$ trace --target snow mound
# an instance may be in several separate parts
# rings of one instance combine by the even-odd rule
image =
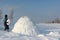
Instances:
[[[55,36],[59,36],[59,32],[51,32],[48,34],[47,35],[53,36],[57,37]]]
[[[31,20],[26,16],[22,17],[15,23],[13,30],[12,28],[12,32],[21,34],[28,35],[36,35],[35,28],[35,27]]]
[[[48,38],[42,34],[39,34],[38,37],[42,40],[48,40]]]

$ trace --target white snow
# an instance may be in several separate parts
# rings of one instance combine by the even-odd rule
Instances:
[[[42,34],[39,34],[38,37],[42,40],[48,40],[48,38]]]
[[[59,32],[51,32],[48,34],[46,35],[55,36],[59,36]]]
[[[10,32],[3,31],[3,25],[0,25],[0,40],[60,40],[60,24],[57,24],[57,23],[56,24],[46,24],[46,23],[41,23],[36,25],[36,26],[33,24],[33,22],[30,20],[30,18],[28,18],[27,16],[21,17],[15,24],[13,29],[11,28],[12,25],[10,25],[10,27],[11,29],[10,29],[11,31]],[[39,34],[37,34],[37,31],[39,32]],[[48,33],[45,33],[45,32],[48,32]],[[38,30],[36,31],[36,29]],[[34,34],[35,36],[33,36]],[[11,30],[12,29],[12,30]],[[59,30],[58,30],[59,29]],[[42,32],[41,32],[42,31]]]
[[[26,16],[25,16],[23,17],[22,17],[16,22],[12,31],[12,32],[17,33],[28,35],[36,35],[35,27],[32,21]]]
[[[39,28],[43,29],[42,28],[47,30],[44,31],[58,31],[59,33],[60,29],[60,24],[58,23],[40,23],[35,25],[39,26],[38,27],[38,30]],[[39,31],[40,31],[41,30],[39,30]]]

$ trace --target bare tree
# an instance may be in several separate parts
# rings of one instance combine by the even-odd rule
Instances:
[[[56,23],[60,23],[60,19],[58,18],[56,18],[55,21]]]
[[[0,25],[1,23],[3,18],[3,14],[1,8],[0,10]]]
[[[3,17],[2,10],[0,8],[0,21]]]
[[[12,8],[10,15],[9,13],[9,16],[10,22],[13,22],[13,18],[14,12]]]

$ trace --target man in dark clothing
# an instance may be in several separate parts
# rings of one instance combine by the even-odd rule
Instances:
[[[4,23],[5,29],[3,29],[9,31],[9,25],[7,25],[8,21],[7,23],[8,17],[7,13],[5,16]]]

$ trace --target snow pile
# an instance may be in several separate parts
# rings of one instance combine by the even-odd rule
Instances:
[[[48,35],[57,37],[58,35],[59,37],[59,32],[49,32],[51,33],[47,34]]]
[[[21,34],[28,35],[36,35],[35,28],[35,27],[31,20],[26,16],[22,17],[16,22],[12,31],[12,32]]]
[[[39,34],[38,37],[42,40],[48,40],[48,38],[42,34]]]

